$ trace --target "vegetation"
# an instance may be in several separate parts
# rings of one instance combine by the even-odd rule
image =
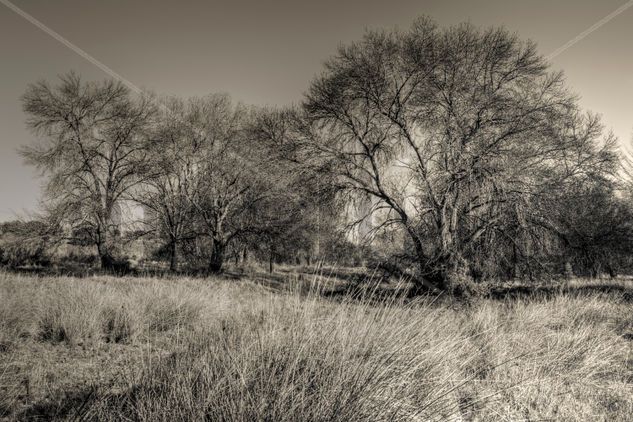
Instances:
[[[633,285],[629,276],[633,263],[633,162],[618,152],[618,140],[604,128],[598,116],[582,109],[562,73],[553,71],[535,45],[502,28],[478,28],[468,23],[441,29],[429,18],[419,18],[406,30],[373,30],[357,41],[340,47],[310,84],[300,105],[272,109],[236,103],[225,93],[185,99],[131,91],[118,81],[90,82],[71,72],[52,84],[43,80],[28,86],[22,100],[28,126],[38,139],[20,150],[26,162],[40,171],[44,184],[41,212],[31,220],[0,223],[0,294],[0,420],[174,421],[178,420],[251,421],[630,420],[633,411]]]
[[[310,125],[304,141],[316,155],[328,157],[343,189],[372,198],[371,214],[380,214],[373,231],[400,230],[406,235],[408,252],[422,279],[445,290],[458,276],[493,278],[513,276],[521,267],[534,266],[530,261],[557,246],[562,235],[553,226],[551,207],[562,203],[561,191],[565,192],[569,185],[583,184],[612,175],[616,167],[612,138],[603,135],[598,118],[583,113],[565,86],[562,74],[549,71],[546,60],[539,55],[534,44],[522,41],[502,28],[481,30],[467,24],[440,30],[428,19],[418,19],[407,32],[369,32],[362,41],[345,46],[326,65],[326,72],[311,85],[305,105]]]
[[[223,272],[228,260],[239,266],[249,259],[267,263],[271,273],[276,263],[362,263],[413,279],[420,290],[460,291],[456,286],[484,281],[619,273],[628,270],[633,244],[631,193],[613,135],[605,133],[598,117],[582,110],[559,72],[553,72],[534,45],[501,28],[480,29],[468,24],[439,29],[429,18],[418,18],[408,31],[370,31],[361,41],[342,46],[311,84],[300,107],[264,110],[232,102],[226,94],[189,99],[161,98],[146,92],[136,99],[118,82],[86,83],[73,73],[63,76],[55,87],[44,81],[29,86],[22,100],[28,124],[40,138],[38,143],[21,150],[27,162],[37,167],[47,181],[41,222],[50,259],[64,254],[54,247],[76,245],[94,248],[102,270],[120,272],[138,266],[138,261],[176,271]],[[33,261],[27,253],[13,253],[12,266]]]
[[[629,420],[633,414],[633,285],[628,277],[633,261],[633,166],[617,152],[617,140],[604,129],[598,117],[582,109],[560,73],[552,71],[534,45],[501,28],[479,29],[467,23],[443,29],[421,17],[406,31],[369,31],[360,41],[341,46],[310,85],[300,106],[275,109],[236,104],[225,93],[185,99],[133,94],[116,81],[86,82],[71,72],[54,84],[39,82],[28,87],[22,101],[28,124],[39,140],[21,150],[26,162],[40,170],[45,183],[41,214],[30,220],[0,224],[0,264],[14,272],[0,272],[0,420],[54,419],[107,420],[427,421],[442,420]],[[20,276],[18,271],[47,271],[84,277]]]
[[[53,87],[44,82],[31,85],[23,97],[24,109],[28,116],[27,123],[35,132],[44,136],[39,144],[23,148],[22,152],[27,162],[48,176],[46,191],[48,217],[52,224],[64,224],[72,230],[78,230],[94,244],[103,268],[110,269],[114,266],[113,250],[115,241],[112,237],[117,229],[115,219],[119,201],[124,200],[134,186],[142,182],[143,168],[146,164],[146,139],[144,132],[153,113],[153,107],[148,100],[132,101],[129,92],[121,83],[110,81],[83,84],[78,75],[71,73],[62,77],[59,86]]]
[[[0,276],[0,398],[0,417],[11,419],[158,420],[538,420],[629,420],[633,407],[633,330],[631,284],[621,283],[602,290],[585,281],[512,299],[496,293],[464,305],[440,298],[420,297],[412,301],[389,293],[379,300],[375,284],[334,301],[325,297],[343,282],[314,276],[304,282],[290,278],[278,293],[250,280],[121,278],[34,278],[5,274]]]

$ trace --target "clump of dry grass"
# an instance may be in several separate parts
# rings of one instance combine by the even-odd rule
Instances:
[[[102,330],[105,340],[111,343],[126,343],[132,341],[142,329],[138,321],[135,310],[128,304],[119,305],[111,304],[104,307],[101,312]]]
[[[5,274],[0,281],[0,294],[7,299],[0,310],[0,338],[22,336],[55,343],[64,342],[70,344],[96,343],[104,340],[108,342],[130,342],[143,333],[166,331],[179,327],[192,327],[200,316],[201,303],[194,298],[191,289],[184,289],[176,283],[161,282],[146,280],[128,285],[112,277],[100,277],[89,279],[59,278],[30,278]]]
[[[143,348],[141,363],[123,368],[126,380],[115,388],[106,382],[96,383],[80,400],[56,407],[55,417],[100,420],[343,420],[347,421],[376,420],[627,420],[633,412],[633,343],[628,336],[633,326],[630,302],[620,294],[574,294],[566,291],[554,296],[509,300],[477,299],[465,306],[428,297],[405,303],[394,296],[378,302],[360,298],[349,298],[336,302],[323,299],[317,292],[274,293],[247,282],[181,279],[13,279],[7,276],[0,280],[0,293],[13,303],[0,311],[5,325],[24,334],[13,347],[20,349],[26,332],[31,341],[57,342],[72,350],[78,343],[94,343],[103,347]],[[31,309],[23,315],[13,315],[21,309]]]
[[[177,285],[169,290],[153,287],[153,291],[148,292],[151,300],[145,302],[144,307],[144,313],[147,319],[148,327],[151,331],[156,331],[160,332],[175,329],[191,329],[199,320],[202,307],[202,303],[191,290],[183,289]]]

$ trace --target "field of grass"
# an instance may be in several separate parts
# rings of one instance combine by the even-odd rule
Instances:
[[[365,297],[326,296],[307,280],[281,292],[248,280],[177,278],[45,278],[0,273],[0,420],[52,419],[73,420],[347,421],[485,421],[590,420],[630,421],[633,414],[633,303],[629,287],[600,291],[579,288],[507,299],[502,297],[478,299],[465,304],[443,297],[424,297],[411,300],[391,296],[375,301],[368,292]]]

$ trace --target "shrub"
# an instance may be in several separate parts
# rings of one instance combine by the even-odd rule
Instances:
[[[450,286],[450,293],[455,297],[467,301],[479,298],[485,297],[489,291],[490,284],[486,282],[478,282],[467,276],[456,276],[451,279]]]
[[[26,266],[45,266],[50,264],[50,259],[46,251],[46,245],[40,241],[29,241],[16,237],[11,236],[8,238],[4,237],[0,243],[0,264],[7,266],[11,268],[16,268]]]
[[[50,257],[47,251],[48,246],[45,232],[45,228],[42,223],[35,221],[25,222],[15,221],[6,223],[0,224],[0,264],[13,268],[30,265],[42,266],[50,264]]]

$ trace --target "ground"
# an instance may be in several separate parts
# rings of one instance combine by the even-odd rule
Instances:
[[[273,277],[261,275],[217,278],[162,277],[41,277],[0,273],[0,419],[164,420],[324,420],[470,421],[481,420],[579,420],[629,421],[633,412],[633,282],[576,280],[568,285],[508,285],[468,301],[457,301],[444,295],[409,298],[397,286],[362,282],[355,272],[327,271],[318,276],[281,270]]]

